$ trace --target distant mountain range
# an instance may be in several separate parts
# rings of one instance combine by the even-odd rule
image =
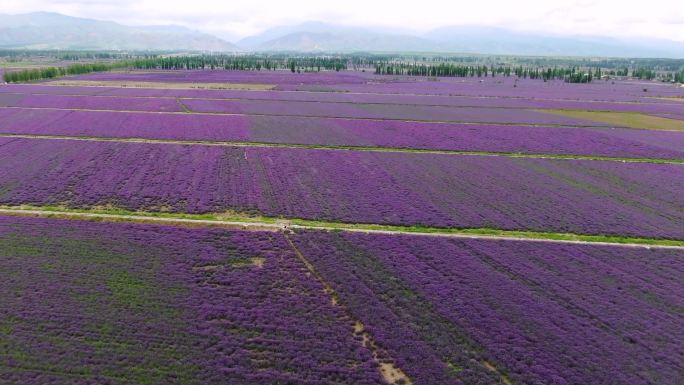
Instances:
[[[275,27],[257,35],[248,37],[238,41],[237,45],[249,50],[264,51],[302,51],[306,52],[319,51],[349,52],[356,51],[368,51],[372,52],[383,51],[387,52],[408,51],[418,52],[429,51],[440,51],[440,44],[417,36],[413,36],[407,33],[366,28],[358,28],[339,26],[318,22],[308,22],[299,25]]]
[[[180,50],[230,52],[240,51],[361,52],[479,53],[483,54],[624,57],[661,57],[684,58],[684,43],[660,39],[623,39],[595,36],[566,36],[527,32],[519,32],[495,27],[465,26],[444,27],[422,34],[396,29],[342,26],[317,22],[308,22],[297,25],[275,27],[256,35],[245,38],[233,44],[217,37],[180,26],[126,26],[112,22],[72,17],[53,13],[38,12],[18,15],[0,15],[0,48],[143,50]]]
[[[473,53],[511,55],[633,57],[661,57],[684,58],[684,43],[659,39],[633,39],[629,40],[595,36],[566,36],[527,32],[519,32],[500,28],[477,26],[456,26],[439,28],[421,35],[412,34],[405,31],[390,31],[367,28],[353,28],[313,22],[293,26],[272,28],[262,33],[238,41],[237,45],[245,49],[260,51],[320,51],[345,52],[356,51]]]
[[[0,48],[99,50],[186,50],[209,51],[234,51],[239,50],[235,45],[211,35],[202,33],[180,26],[142,26],[138,27],[126,26],[112,22],[72,17],[54,13],[39,12],[17,15],[0,15]]]

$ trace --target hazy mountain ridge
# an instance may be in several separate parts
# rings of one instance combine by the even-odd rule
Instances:
[[[54,13],[38,12],[18,15],[0,15],[0,48],[73,49],[145,50],[182,50],[227,52],[242,51],[266,51],[341,52],[365,51],[370,52],[411,52],[470,53],[516,55],[650,57],[684,58],[684,43],[658,39],[639,38],[630,40],[595,36],[570,36],[514,31],[494,27],[472,26],[457,26],[443,27],[421,34],[397,28],[350,27],[312,21],[296,25],[280,26],[268,29],[261,33],[239,40],[236,45],[211,35],[176,25],[154,26],[127,26],[112,22],[72,17]]]
[[[208,51],[237,51],[236,46],[219,38],[180,26],[127,26],[112,22],[72,17],[54,13],[39,12],[19,15],[0,15],[0,48],[70,49],[145,50],[185,50]]]
[[[359,30],[320,23],[313,23],[305,23],[295,26],[271,28],[261,34],[241,40],[237,44],[246,49],[261,51],[397,51],[472,53],[514,55],[562,55],[585,56],[658,57],[684,58],[684,43],[658,39],[634,39],[628,40],[594,36],[566,36],[528,32],[520,32],[494,27],[472,26],[454,26],[437,28],[427,33],[409,35],[405,32],[386,31],[371,29],[360,29],[365,38],[358,38]]]
[[[340,26],[318,22],[307,22],[298,25],[290,26],[281,26],[269,29],[259,34],[245,38],[237,42],[238,46],[248,50],[265,51],[336,51],[340,52],[353,51],[406,51],[435,50],[441,45],[418,36],[414,36],[404,33],[389,32],[384,30],[359,27]]]

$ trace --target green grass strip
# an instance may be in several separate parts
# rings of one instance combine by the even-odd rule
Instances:
[[[222,226],[239,228],[252,226],[257,229],[286,230],[315,230],[342,231],[444,236],[509,240],[550,241],[577,243],[671,248],[684,249],[684,240],[676,239],[660,239],[636,237],[531,231],[504,230],[489,228],[451,228],[353,223],[347,223],[296,218],[269,217],[235,212],[196,214],[161,212],[133,211],[113,207],[99,208],[72,208],[61,206],[43,206],[21,205],[19,206],[0,206],[0,215],[44,216],[71,219],[81,219],[97,221],[155,223],[154,218],[160,218],[159,222],[177,225],[202,226]]]
[[[617,126],[638,129],[669,131],[684,131],[684,120],[673,119],[634,112],[599,111],[560,109],[538,109],[537,111],[574,118],[606,123]]]

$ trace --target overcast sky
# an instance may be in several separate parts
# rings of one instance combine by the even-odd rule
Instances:
[[[38,11],[53,11],[75,16],[117,21],[129,25],[178,24],[214,34],[233,41],[278,25],[288,25],[313,20],[356,26],[363,25],[404,28],[419,32],[442,26],[465,24],[491,25],[522,30],[532,30],[563,34],[576,34],[655,37],[684,41],[684,5],[681,0],[469,0],[436,0],[421,2],[407,2],[410,6],[399,0],[386,1],[360,0],[327,1],[281,0],[243,0],[239,1],[191,0],[2,0],[1,13],[20,13]]]

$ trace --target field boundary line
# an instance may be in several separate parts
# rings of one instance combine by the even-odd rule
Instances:
[[[68,219],[110,222],[125,222],[155,224],[182,225],[201,227],[219,227],[243,230],[268,231],[279,231],[283,229],[283,225],[272,223],[241,221],[217,220],[190,219],[178,217],[169,217],[138,215],[108,214],[109,213],[91,212],[65,211],[30,209],[16,209],[0,208],[0,214],[16,216],[41,217],[47,217],[61,219]]]
[[[61,207],[22,205],[24,206],[0,206],[0,215],[20,216],[115,222],[127,222],[204,227],[220,227],[245,230],[286,232],[304,230],[341,231],[374,234],[397,235],[407,235],[469,239],[476,239],[593,245],[606,246],[617,246],[650,249],[667,249],[684,250],[684,240],[657,239],[600,235],[507,230],[476,228],[447,228],[332,222],[293,218],[251,217],[243,214],[233,213],[224,218],[222,214],[192,214],[149,212],[136,212],[114,209],[103,210],[95,209],[73,209]]]
[[[287,143],[242,141],[196,140],[161,139],[134,137],[110,137],[30,134],[0,133],[0,138],[10,138],[36,140],[61,140],[84,141],[147,144],[204,146],[255,148],[273,148],[302,149],[334,151],[425,154],[475,156],[503,157],[535,159],[570,160],[605,161],[628,163],[643,163],[684,165],[684,159],[639,158],[585,155],[557,154],[484,151],[450,150],[372,146],[336,145]]]
[[[181,98],[175,98],[175,100],[176,102],[183,112],[189,113],[193,112],[182,102]]]
[[[402,380],[401,384],[411,385],[412,381],[410,379],[402,369],[396,366],[396,361],[389,354],[386,350],[379,347],[375,340],[369,331],[365,329],[363,322],[353,314],[351,310],[341,302],[340,296],[332,285],[320,274],[316,268],[303,254],[286,233],[284,236],[287,242],[297,257],[305,266],[313,278],[317,280],[323,287],[325,293],[329,295],[333,306],[339,306],[347,317],[354,322],[355,326],[352,332],[355,337],[360,338],[359,343],[370,352],[374,360],[378,365],[377,369],[386,382],[392,385],[399,383],[397,380]],[[391,363],[384,362],[389,359]]]

